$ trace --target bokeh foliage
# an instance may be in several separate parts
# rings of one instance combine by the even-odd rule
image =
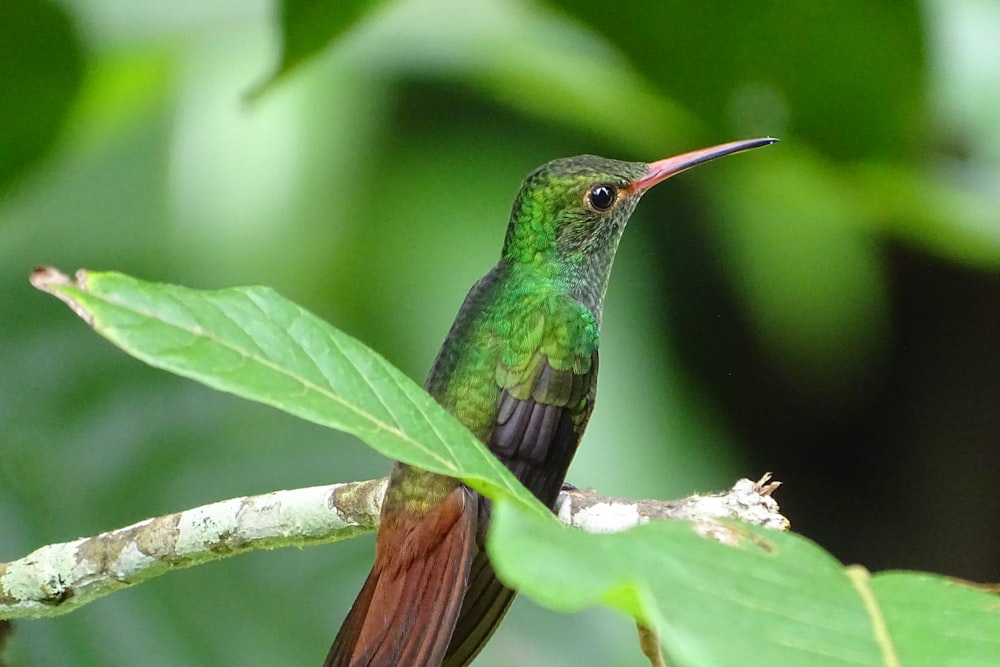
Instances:
[[[873,566],[912,566],[996,579],[1000,548],[967,513],[952,523],[934,514],[943,501],[923,501],[943,470],[968,473],[951,511],[999,512],[988,476],[999,431],[980,407],[997,391],[999,221],[995,183],[1000,142],[985,77],[966,36],[998,22],[996,13],[978,2],[802,3],[651,3],[613,10],[606,3],[418,0],[359,4],[347,24],[294,23],[313,3],[6,0],[0,11],[0,75],[5,91],[0,124],[0,369],[0,559],[17,558],[37,546],[233,495],[382,475],[387,464],[352,440],[149,369],[113,350],[26,282],[33,265],[119,269],[141,277],[203,287],[256,283],[271,285],[368,343],[414,377],[422,377],[468,286],[495,261],[511,199],[521,177],[541,161],[582,151],[647,161],[698,146],[759,134],[780,136],[781,145],[693,171],[645,198],[623,243],[608,299],[598,409],[570,479],[613,495],[666,497],[728,485],[734,477],[773,469],[787,484],[782,499],[795,527],[847,558]],[[19,623],[11,654],[12,664],[311,664],[320,656],[370,563],[370,542],[252,556],[156,581],[55,621]],[[480,664],[630,664],[638,659],[629,622],[605,612],[557,617],[520,602]],[[307,35],[291,71],[259,90],[280,63],[281,35]],[[787,475],[797,462],[826,481]],[[880,475],[855,481],[855,466]],[[315,25],[338,30],[326,41]],[[815,436],[835,432],[835,446]],[[810,486],[830,493],[811,500]]]

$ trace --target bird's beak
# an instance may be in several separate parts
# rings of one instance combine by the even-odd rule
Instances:
[[[649,164],[646,174],[637,180],[634,186],[635,190],[640,192],[674,175],[716,158],[775,143],[778,139],[766,137],[756,139],[737,141],[693,151],[672,157],[663,159]]]

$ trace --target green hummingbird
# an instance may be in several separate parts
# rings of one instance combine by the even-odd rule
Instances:
[[[603,301],[617,247],[628,220],[642,195],[652,186],[675,174],[715,158],[774,143],[775,139],[765,138],[723,144],[650,163],[618,161],[589,155],[553,160],[527,176],[514,202],[500,260],[469,292],[424,384],[428,392],[474,434],[548,507],[554,504],[594,406],[598,364],[598,345]],[[490,502],[455,479],[395,462],[381,512],[374,565],[327,655],[324,667],[462,667],[475,658],[501,621],[516,594],[497,579],[484,548],[491,507]]]

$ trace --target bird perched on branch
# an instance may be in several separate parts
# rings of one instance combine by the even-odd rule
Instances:
[[[641,196],[652,186],[673,175],[715,158],[770,144],[777,140],[767,138],[728,143],[651,163],[627,162],[587,155],[555,160],[538,168],[526,178],[514,203],[499,263],[470,290],[424,384],[428,392],[472,432],[546,505],[553,506],[593,408],[598,367],[598,339],[605,291],[621,235]],[[459,667],[469,664],[484,646],[504,616],[516,593],[497,580],[484,547],[491,503],[458,480],[396,462],[383,504],[374,565],[328,654],[324,667]]]

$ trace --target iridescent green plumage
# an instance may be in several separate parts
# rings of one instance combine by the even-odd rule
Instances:
[[[543,502],[554,504],[593,407],[596,388],[599,333],[603,301],[618,242],[637,201],[648,187],[698,162],[753,146],[744,142],[649,164],[585,156],[556,160],[537,169],[524,182],[513,207],[501,259],[470,291],[435,361],[424,387],[472,432]],[[326,666],[443,665],[457,667],[470,663],[498,625],[515,594],[496,580],[484,548],[490,510],[489,502],[457,481],[396,463],[383,508],[375,565],[327,657]]]

